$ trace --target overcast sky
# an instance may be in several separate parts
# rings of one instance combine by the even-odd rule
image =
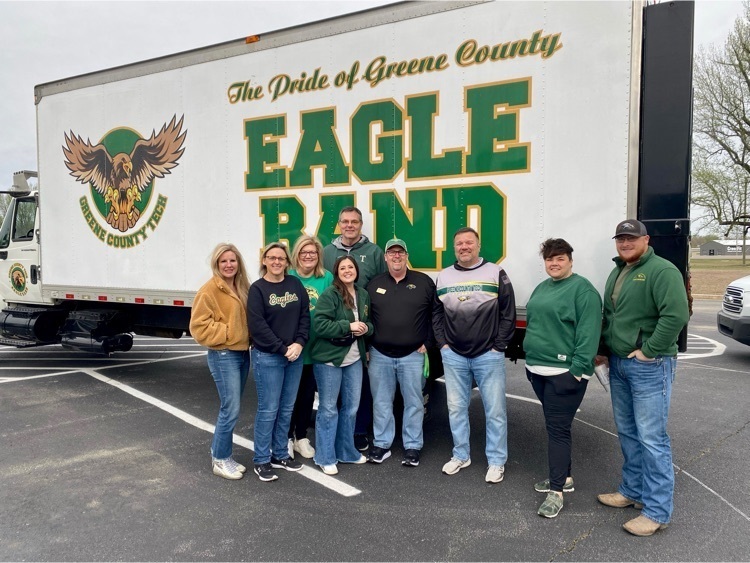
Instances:
[[[70,2],[0,1],[0,189],[11,185],[13,170],[36,169],[34,85],[260,33],[389,3],[385,0],[291,1],[252,1]],[[742,7],[741,1],[700,0],[696,3],[695,46],[723,42]]]

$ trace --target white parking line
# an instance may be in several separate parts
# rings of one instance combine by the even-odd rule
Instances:
[[[80,370],[76,369],[75,370],[63,371],[33,376],[23,377],[0,377],[0,384],[31,380],[32,379],[45,378],[58,376],[63,375],[67,375],[75,373],[80,373]],[[30,370],[39,368],[12,368],[15,369],[25,369]],[[0,368],[1,369],[7,369],[5,368]]]
[[[107,377],[91,369],[81,369],[80,371],[102,382],[117,388],[164,411],[197,428],[213,434],[216,427],[188,413],[116,380]],[[361,491],[339,480],[315,470],[308,466],[303,466],[302,470],[297,473],[345,497],[352,497],[358,495]],[[250,440],[234,434],[233,439],[234,443],[249,450],[254,451],[254,443]]]
[[[688,350],[684,353],[678,354],[678,360],[701,358],[721,355],[726,351],[726,346],[712,339],[698,335],[688,334]],[[706,352],[696,352],[699,350],[709,350]]]
[[[750,517],[733,505],[726,499],[717,492],[712,489],[695,477],[675,464],[672,465],[680,472],[684,474],[688,477],[693,480],[697,483],[716,496],[747,520],[750,521]]]

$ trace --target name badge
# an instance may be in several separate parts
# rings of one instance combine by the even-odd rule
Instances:
[[[384,294],[386,293],[386,289],[382,288],[377,288],[376,291],[376,293],[380,294]]]

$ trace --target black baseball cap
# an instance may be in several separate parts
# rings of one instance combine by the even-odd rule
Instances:
[[[627,219],[619,223],[616,228],[616,232],[613,238],[617,238],[624,235],[640,237],[648,235],[646,227],[642,222],[634,219]]]

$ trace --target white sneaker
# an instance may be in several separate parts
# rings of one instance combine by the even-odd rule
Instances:
[[[464,460],[460,460],[454,457],[452,457],[450,461],[445,464],[442,469],[443,473],[450,475],[456,474],[460,470],[467,467],[471,464],[471,459]]]
[[[235,480],[241,479],[243,477],[243,473],[237,469],[236,465],[231,463],[229,459],[224,460],[214,460],[212,465],[213,473],[218,476],[222,477],[226,479]]]
[[[309,459],[313,458],[315,453],[315,449],[311,445],[309,439],[305,438],[299,440],[295,440],[293,446],[293,450],[297,452],[305,458]]]
[[[363,464],[367,462],[367,457],[363,455],[360,455],[360,458],[352,463],[355,464]]]
[[[488,468],[485,478],[485,481],[489,483],[498,483],[502,481],[504,477],[504,466],[490,465]]]
[[[227,461],[232,465],[239,471],[244,474],[246,472],[247,468],[243,465],[237,462],[231,456]]]
[[[338,472],[337,466],[334,464],[330,464],[332,465],[323,465],[319,466],[324,473],[328,475],[336,475]]]

